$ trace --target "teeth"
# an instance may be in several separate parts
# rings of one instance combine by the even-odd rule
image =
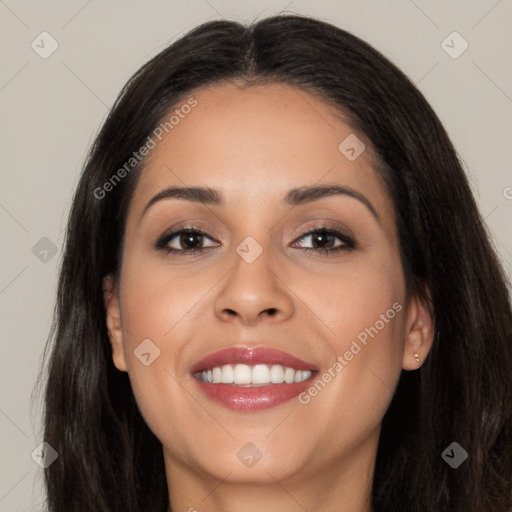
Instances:
[[[233,383],[234,381],[234,374],[233,367],[229,365],[225,365],[222,367],[221,382],[222,383]]]
[[[237,364],[234,369],[234,377],[233,382],[237,384],[252,384],[252,371],[250,367],[246,365],[241,364]]]
[[[270,383],[270,371],[268,366],[263,364],[259,364],[254,366],[252,370],[252,384],[266,384]]]
[[[293,383],[294,381],[296,371],[291,368],[287,367],[284,372],[284,381],[287,383]]]
[[[282,366],[278,365],[273,365],[270,370],[270,379],[272,383],[283,383],[284,381],[284,370]]]
[[[212,382],[215,383],[220,383],[221,381],[222,373],[222,369],[218,367],[216,367],[212,369],[213,378]]]
[[[303,382],[311,377],[313,371],[307,370],[303,371],[294,369],[290,367],[284,367],[280,365],[271,365],[259,364],[252,366],[240,364],[234,365],[224,365],[221,367],[216,367],[196,373],[196,377],[200,378],[203,382],[216,383],[231,383],[243,386]]]

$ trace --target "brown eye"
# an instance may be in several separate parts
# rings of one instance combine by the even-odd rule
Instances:
[[[201,231],[193,228],[183,228],[183,229],[166,234],[159,239],[155,245],[155,248],[159,250],[166,250],[168,254],[172,252],[181,254],[192,254],[197,252],[201,252],[206,248],[201,246],[205,239],[213,240]]]
[[[318,227],[301,235],[298,241],[303,241],[309,239],[314,247],[304,247],[303,251],[312,251],[327,254],[331,252],[353,250],[355,246],[354,240],[338,229],[326,227]],[[334,245],[337,238],[341,243]]]

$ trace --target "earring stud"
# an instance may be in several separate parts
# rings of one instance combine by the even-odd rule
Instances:
[[[419,368],[420,364],[419,353],[414,353],[414,357]]]

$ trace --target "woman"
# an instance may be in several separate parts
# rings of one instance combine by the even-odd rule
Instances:
[[[49,344],[44,438],[59,456],[45,471],[49,511],[279,511],[499,511],[512,508],[512,317],[505,276],[489,240],[465,176],[444,128],[421,94],[401,72],[368,44],[325,22],[301,16],[275,16],[245,27],[236,22],[216,21],[203,24],[167,48],[140,69],[123,89],[91,150],[73,201],[58,288],[57,309]]]

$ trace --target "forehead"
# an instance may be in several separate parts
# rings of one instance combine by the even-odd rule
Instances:
[[[374,168],[369,141],[346,122],[337,110],[310,94],[289,85],[279,84],[260,85],[241,89],[233,84],[222,84],[193,92],[176,105],[166,118],[178,110],[179,117],[175,115],[173,127],[158,140],[154,138],[156,145],[149,153],[132,201],[132,214],[140,213],[149,199],[164,188],[172,185],[189,186],[207,186],[221,190],[228,203],[243,196],[245,205],[279,202],[288,190],[300,186],[335,182],[353,188],[372,198],[378,208],[390,210],[390,204],[382,182]],[[339,149],[344,140],[361,141],[366,147],[359,157],[352,161]],[[190,104],[191,97],[196,103],[193,108],[180,110],[180,105]]]

